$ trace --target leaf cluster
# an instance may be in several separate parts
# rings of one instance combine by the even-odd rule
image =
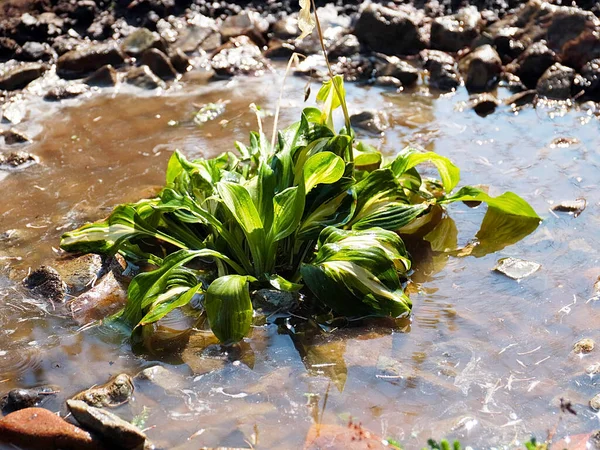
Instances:
[[[499,244],[530,231],[540,222],[536,212],[522,199],[511,191],[494,198],[475,186],[457,189],[461,171],[448,159],[435,153],[406,148],[389,162],[373,147],[356,141],[352,129],[335,130],[333,116],[336,108],[346,109],[343,79],[339,75],[324,83],[316,98],[321,108],[305,107],[298,122],[279,132],[273,146],[261,131],[251,133],[248,146],[236,141],[236,150],[213,158],[190,161],[176,151],[168,163],[165,186],[157,197],[116,207],[108,218],[62,235],[61,247],[67,251],[109,254],[121,253],[132,264],[150,264],[155,269],[137,275],[129,285],[127,305],[119,317],[134,330],[153,324],[199,295],[212,331],[223,344],[239,341],[249,332],[253,316],[252,289],[267,286],[284,291],[304,291],[323,307],[345,316],[408,316],[412,305],[403,288],[411,269],[411,259],[399,234],[435,229],[434,219],[449,204],[457,202],[486,202],[489,207],[486,219],[502,237]],[[425,180],[416,168],[425,162],[435,166],[440,180]]]

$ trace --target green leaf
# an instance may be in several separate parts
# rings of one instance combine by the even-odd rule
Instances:
[[[128,300],[122,317],[131,328],[136,327],[145,315],[151,312],[153,308],[161,303],[174,301],[188,290],[197,286],[198,282],[195,276],[195,272],[182,266],[197,258],[216,258],[225,262],[238,270],[242,269],[229,258],[221,253],[207,249],[199,250],[180,250],[165,258],[161,267],[153,271],[142,273],[133,278],[128,289]]]
[[[173,295],[169,295],[169,291],[166,293],[161,295],[161,297],[165,296],[167,298],[161,299],[156,303],[140,321],[138,325],[143,326],[156,322],[175,309],[187,305],[197,293],[202,292],[202,284],[198,284],[194,287],[181,289],[181,292],[178,292]]]
[[[308,193],[318,184],[332,184],[339,180],[344,174],[345,168],[345,164],[342,158],[330,152],[321,152],[311,156],[306,162],[303,167],[303,172],[305,188],[305,192]]]
[[[324,82],[317,95],[317,102],[322,103],[321,123],[326,125],[329,129],[334,130],[333,119],[333,111],[342,105],[346,97],[343,80],[343,76],[337,75],[332,78]]]
[[[302,216],[302,209],[297,206],[297,197],[299,194],[299,187],[290,187],[276,195],[273,199],[273,214],[274,220],[270,230],[271,240],[278,241],[287,237],[295,231],[299,224]]]
[[[265,254],[269,246],[263,224],[258,212],[248,192],[245,187],[233,183],[225,182],[221,182],[217,184],[217,189],[223,201],[236,221],[242,229],[247,239],[252,255],[255,267],[255,273],[259,275],[264,273],[266,269],[265,264],[268,255]]]
[[[440,204],[447,204],[459,201],[477,201],[484,202],[501,212],[509,215],[526,217],[541,220],[533,208],[524,200],[516,194],[511,192],[507,192],[497,197],[492,197],[482,190],[478,188],[466,186],[462,188],[454,194],[446,197],[439,201]]]
[[[454,189],[460,180],[460,169],[456,166],[447,158],[433,152],[420,152],[415,149],[408,147],[401,151],[390,165],[391,169],[396,177],[402,177],[404,173],[418,165],[427,162],[434,164],[438,170],[441,178],[442,183],[446,192],[449,193]]]
[[[248,334],[252,322],[253,310],[249,292],[249,282],[256,281],[253,277],[234,275],[229,275],[218,278],[211,283],[205,295],[205,300],[204,304],[210,326],[213,332],[222,343],[227,344],[238,342]]]
[[[304,286],[301,284],[291,282],[282,277],[278,275],[270,275],[268,278],[271,285],[275,288],[281,291],[290,292],[296,292],[302,289]]]
[[[404,294],[398,274],[399,264],[410,264],[403,244],[395,233],[375,228],[365,231],[344,231],[329,227],[321,233],[317,255],[313,263],[302,265],[301,272],[305,283],[317,298],[340,314],[356,316],[369,315],[386,315],[396,317],[410,314],[411,302]]]

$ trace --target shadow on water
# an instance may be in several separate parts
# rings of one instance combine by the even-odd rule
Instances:
[[[117,410],[124,418],[144,417],[149,437],[159,446],[178,449],[218,446],[268,448],[300,448],[312,423],[345,424],[351,418],[378,435],[402,441],[406,448],[418,448],[430,437],[453,436],[476,448],[513,445],[533,434],[543,438],[556,421],[560,397],[569,397],[579,415],[563,419],[559,434],[593,431],[598,421],[586,403],[596,392],[598,380],[584,370],[597,359],[594,353],[581,357],[571,353],[572,344],[582,336],[600,340],[600,319],[591,289],[600,272],[600,249],[598,119],[582,111],[500,110],[485,119],[455,107],[467,94],[437,98],[420,91],[400,94],[349,86],[349,103],[356,110],[372,108],[388,112],[392,126],[384,136],[365,136],[390,156],[410,142],[452,158],[461,168],[463,183],[489,185],[492,196],[509,189],[522,195],[545,219],[538,228],[525,224],[517,231],[528,237],[509,247],[496,231],[501,227],[484,207],[454,206],[441,219],[442,226],[410,249],[416,261],[409,289],[414,306],[414,320],[400,329],[373,323],[324,330],[300,319],[269,321],[253,329],[251,337],[235,350],[226,352],[204,330],[193,331],[180,355],[163,361],[173,373],[169,389],[137,383],[135,399]],[[17,285],[28,269],[53,260],[61,232],[106,215],[115,204],[153,195],[162,183],[166,163],[173,149],[179,148],[189,157],[213,155],[233,148],[233,140],[244,140],[256,121],[248,106],[252,101],[273,112],[278,91],[263,89],[277,80],[274,74],[259,80],[245,79],[191,87],[163,96],[100,95],[39,118],[42,130],[28,150],[40,157],[41,164],[6,176],[0,183],[8,198],[0,204],[0,231],[17,230],[0,243],[0,256],[4,274],[0,281],[0,388],[5,389],[46,385],[59,386],[61,391],[47,407],[59,411],[65,398],[122,372],[132,374],[161,360],[157,356],[133,353],[124,335],[99,327],[83,330],[43,302],[29,298]],[[518,283],[491,271],[497,259],[508,255],[542,263],[542,269]],[[284,97],[282,125],[293,121],[302,107],[304,80],[291,79]],[[223,115],[198,127],[192,120],[196,105],[228,99]],[[581,197],[587,198],[588,208],[579,216],[549,213],[550,204]],[[477,234],[482,221],[489,223]]]

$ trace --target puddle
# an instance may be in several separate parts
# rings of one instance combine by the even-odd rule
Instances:
[[[558,422],[560,397],[571,400],[578,416],[566,415],[559,424],[557,436],[594,431],[599,422],[587,403],[600,389],[598,376],[588,376],[584,369],[600,360],[597,351],[581,357],[571,353],[572,344],[584,336],[600,341],[600,305],[591,300],[595,280],[600,274],[600,190],[598,186],[600,122],[586,112],[525,108],[517,114],[504,107],[484,119],[456,105],[469,100],[465,92],[439,99],[419,91],[397,94],[373,88],[348,87],[350,113],[369,108],[388,112],[392,126],[384,136],[367,139],[391,155],[412,142],[449,157],[461,167],[463,184],[488,184],[492,195],[508,190],[521,194],[545,219],[528,238],[495,254],[479,257],[421,257],[413,277],[413,322],[402,331],[376,325],[339,330],[325,339],[296,343],[280,323],[256,328],[239,353],[224,357],[219,351],[187,350],[188,365],[173,357],[166,366],[181,378],[173,392],[147,387],[138,389],[133,401],[117,410],[126,419],[143,416],[149,438],[163,448],[192,449],[210,447],[301,448],[311,424],[347,424],[350,418],[377,435],[402,442],[405,448],[421,448],[428,438],[451,437],[475,448],[512,447],[534,435],[543,440]],[[63,231],[106,216],[114,205],[150,195],[162,184],[167,160],[176,148],[192,158],[233,150],[233,140],[246,141],[248,132],[257,126],[250,102],[274,113],[280,78],[271,74],[261,79],[242,78],[205,85],[192,85],[158,96],[138,96],[127,92],[95,96],[59,110],[39,105],[38,133],[28,150],[39,157],[42,164],[9,174],[0,181],[5,200],[0,203],[0,232],[16,229],[0,242],[0,303],[0,388],[58,385],[62,391],[45,406],[58,411],[65,398],[122,372],[133,374],[158,362],[152,355],[134,355],[123,336],[101,327],[85,330],[14,288],[30,268],[52,260]],[[485,209],[458,206],[449,211],[457,226],[459,246],[467,244],[477,231]],[[518,282],[491,271],[501,257],[513,257],[542,263],[539,271]],[[305,80],[291,78],[284,96],[281,125],[295,121],[303,104]],[[199,106],[221,100],[229,101],[223,114],[198,126],[193,120]],[[579,217],[550,211],[553,204],[585,197],[588,207]],[[265,129],[270,130],[271,117],[265,118]]]

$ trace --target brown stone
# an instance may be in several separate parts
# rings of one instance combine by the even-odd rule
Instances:
[[[27,449],[46,450],[99,450],[105,448],[94,440],[90,434],[67,422],[50,411],[42,408],[27,408],[12,413],[0,420],[0,441]]]

